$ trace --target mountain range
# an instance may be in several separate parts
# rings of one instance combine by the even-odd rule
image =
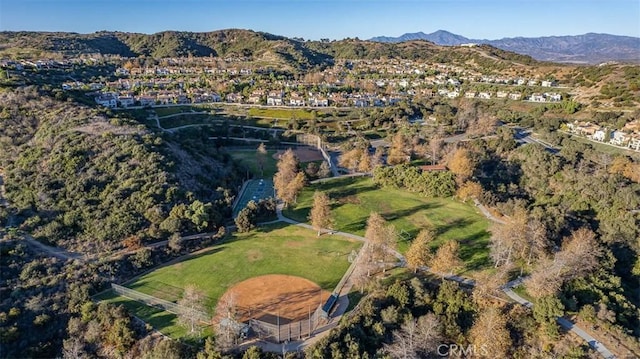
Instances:
[[[376,42],[394,43],[417,40],[426,40],[439,45],[450,46],[465,44],[487,44],[505,50],[527,55],[542,61],[581,63],[599,63],[609,61],[640,62],[640,38],[634,37],[592,33],[572,36],[524,37],[504,38],[496,40],[472,39],[443,30],[439,30],[432,33],[426,34],[422,32],[412,33],[406,33],[398,37],[391,37],[383,36],[375,37],[369,40]]]

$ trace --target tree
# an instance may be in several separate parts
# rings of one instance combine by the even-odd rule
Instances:
[[[502,265],[511,265],[512,261],[516,254],[521,252],[526,245],[526,234],[527,216],[526,212],[523,208],[517,207],[509,221],[503,224],[493,224],[491,230],[492,235],[490,239],[490,255],[494,262],[496,268]]]
[[[256,154],[256,160],[258,168],[259,169],[261,173],[261,177],[264,177],[264,167],[268,153],[264,144],[265,143],[260,143],[260,144],[257,149]]]
[[[169,238],[167,244],[168,248],[171,252],[178,253],[182,248],[182,241],[181,237],[179,233],[173,233]]]
[[[363,254],[363,261],[368,263],[367,268],[368,272],[367,275],[370,275],[370,271],[374,268],[373,262],[380,262],[384,261],[387,248],[392,248],[395,246],[397,234],[394,226],[388,225],[385,219],[377,212],[371,212],[367,222],[365,233],[365,237],[367,241],[366,245],[362,248]]]
[[[556,318],[564,314],[564,306],[560,300],[554,296],[546,296],[538,299],[533,307],[533,313],[534,319],[545,327],[550,335],[555,336],[557,332]]]
[[[443,139],[439,136],[434,136],[429,142],[429,149],[431,153],[430,155],[431,159],[431,163],[432,165],[437,163],[439,159],[440,153],[444,144],[444,143]]]
[[[459,243],[455,240],[450,240],[439,247],[437,251],[430,264],[430,269],[434,272],[443,274],[452,273],[457,269],[462,266],[462,262],[459,257]]]
[[[508,351],[512,344],[509,329],[508,331],[506,317],[502,314],[498,308],[490,307],[481,312],[479,316],[475,321],[470,331],[471,342],[475,349],[474,353],[479,356],[495,358],[504,358],[508,357]]]
[[[400,328],[392,333],[393,339],[392,344],[384,344],[384,351],[393,358],[416,359],[427,357],[431,357],[435,352],[438,344],[441,339],[440,332],[440,324],[437,318],[432,312],[417,319],[411,319],[402,324]]]
[[[448,162],[448,167],[456,176],[458,184],[462,184],[473,175],[474,166],[471,160],[469,151],[463,148],[458,148],[453,154]]]
[[[318,175],[319,167],[317,163],[315,162],[309,162],[306,167],[305,172],[309,177],[315,177]]]
[[[459,187],[458,191],[456,192],[456,196],[464,202],[465,202],[469,199],[475,199],[479,198],[482,194],[483,189],[479,183],[472,181],[466,181],[463,185]]]
[[[219,351],[216,348],[216,343],[215,339],[211,337],[207,337],[205,340],[204,347],[199,353],[198,351],[196,358],[199,359],[221,359],[223,358]]]
[[[359,148],[355,148],[343,153],[339,158],[339,165],[350,170],[355,171],[358,167],[363,154],[363,150]]]
[[[371,157],[368,152],[369,151],[363,150],[358,164],[358,168],[357,168],[359,172],[368,172],[372,170],[372,162]]]
[[[216,307],[216,311],[221,317],[217,324],[217,331],[218,335],[216,341],[216,343],[221,351],[226,351],[230,349],[235,345],[238,334],[237,329],[238,310],[237,303],[238,300],[236,292],[229,292],[221,298]]]
[[[419,232],[418,236],[414,239],[406,253],[406,259],[408,268],[412,269],[415,273],[419,267],[426,266],[429,262],[433,255],[429,246],[429,244],[434,240],[434,233],[430,230],[426,229]]]
[[[401,164],[409,162],[410,156],[408,155],[408,151],[406,137],[401,133],[399,132],[394,135],[392,139],[388,157],[387,161],[390,165],[394,165]]]
[[[190,334],[197,334],[200,328],[199,324],[203,317],[205,310],[204,306],[205,296],[195,285],[191,284],[185,287],[182,298],[177,302],[178,306],[178,322],[183,326],[188,329]]]
[[[540,261],[530,276],[525,282],[526,289],[531,295],[537,298],[554,295],[558,292],[564,282],[587,275],[592,272],[599,264],[598,258],[601,256],[601,249],[595,238],[595,233],[586,228],[580,228],[564,239],[562,249],[554,255],[553,259],[545,259]]]
[[[326,178],[331,176],[331,170],[329,165],[328,162],[324,161],[320,164],[320,166],[317,174],[319,178]]]
[[[234,220],[237,228],[238,232],[248,232],[254,228],[255,228],[258,211],[258,204],[252,200],[247,203],[246,207],[241,210],[238,214]]]
[[[277,196],[287,205],[295,201],[296,196],[303,187],[305,181],[304,174],[298,170],[298,160],[292,150],[289,149],[283,153],[277,163],[277,171],[274,177],[274,186]]]
[[[330,199],[324,192],[316,191],[313,198],[313,205],[309,215],[309,219],[313,228],[317,231],[317,235],[320,236],[322,229],[329,228],[333,224],[333,220],[331,214],[330,203]]]

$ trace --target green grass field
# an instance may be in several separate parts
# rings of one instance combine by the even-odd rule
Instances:
[[[490,264],[488,246],[489,233],[487,232],[488,222],[474,206],[450,199],[436,198],[426,198],[403,190],[386,188],[378,189],[369,178],[346,178],[306,187],[298,198],[298,203],[295,207],[285,210],[285,215],[299,221],[306,222],[311,205],[313,193],[316,189],[327,192],[332,200],[332,212],[336,223],[334,229],[360,235],[364,234],[367,219],[371,211],[377,211],[394,226],[405,237],[410,240],[399,239],[398,250],[404,253],[412,240],[421,229],[431,224],[438,234],[433,244],[434,249],[448,239],[457,239],[460,243],[462,259],[465,263],[465,272],[486,269]]]
[[[347,240],[337,236],[328,236],[316,237],[316,232],[300,227],[280,223],[263,227],[249,233],[234,233],[229,240],[198,253],[178,263],[162,267],[125,285],[144,293],[175,302],[181,296],[182,288],[189,284],[194,284],[208,296],[206,305],[211,314],[218,300],[229,287],[246,279],[268,274],[279,274],[299,276],[311,280],[326,290],[332,291],[350,265],[347,259],[350,253],[361,246],[360,242]]]
[[[271,118],[290,119],[295,118],[301,120],[309,120],[313,118],[312,112],[308,110],[302,109],[271,108],[250,108],[248,111],[248,116],[253,117],[264,117]]]
[[[236,162],[247,168],[254,177],[257,178],[272,179],[276,171],[276,165],[277,161],[272,156],[277,152],[273,150],[268,150],[265,160],[264,167],[264,175],[262,175],[258,167],[256,155],[257,153],[257,144],[255,148],[244,150],[237,150],[229,151],[229,153]]]
[[[175,314],[153,307],[149,306],[128,298],[120,296],[110,290],[96,297],[95,299],[108,302],[117,305],[122,305],[133,315],[144,320],[144,321],[163,334],[175,339],[184,339],[188,337],[188,333],[186,328],[178,324],[178,320]],[[213,333],[211,328],[207,326],[203,328],[202,336],[212,335]]]

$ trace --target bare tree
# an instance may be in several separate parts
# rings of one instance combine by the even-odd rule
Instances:
[[[226,351],[235,346],[239,334],[238,331],[238,306],[237,304],[238,300],[236,292],[229,292],[224,295],[217,304],[216,311],[220,319],[217,324],[217,333],[216,344],[221,351]]]
[[[440,154],[444,145],[444,141],[441,137],[436,135],[429,142],[429,147],[431,154],[430,153],[431,161],[431,165],[436,164],[439,160]]]
[[[200,330],[200,325],[199,325],[203,318],[203,313],[205,313],[204,303],[205,299],[205,296],[195,285],[191,284],[186,286],[182,298],[177,303],[179,307],[178,320],[179,323],[188,329],[190,334],[197,334]]]
[[[383,263],[385,259],[388,248],[394,248],[396,242],[397,234],[394,226],[388,225],[385,219],[377,212],[371,212],[371,213],[367,221],[367,225],[365,233],[365,237],[367,240],[367,244],[363,249],[363,255],[364,259],[372,264],[369,268],[369,274],[373,266],[373,262]]]
[[[333,219],[331,215],[330,203],[330,199],[324,192],[316,191],[314,195],[313,201],[313,205],[309,215],[309,219],[313,228],[317,231],[317,235],[320,236],[322,229],[331,227],[333,223]]]
[[[525,282],[528,293],[537,298],[555,294],[559,291],[563,283],[576,278],[586,275],[594,270],[599,265],[598,258],[601,253],[601,249],[595,238],[595,233],[586,228],[580,228],[572,233],[572,235],[564,239],[562,249],[554,255],[553,259],[544,259],[539,262],[529,278]]]
[[[440,325],[436,317],[432,312],[417,319],[411,319],[402,324],[401,328],[393,332],[393,343],[384,345],[384,351],[393,358],[416,359],[427,357],[434,353],[437,347],[437,343],[441,340],[440,331]]]
[[[495,273],[481,272],[475,278],[475,285],[473,289],[473,299],[481,308],[492,303],[500,292],[500,288],[507,282],[508,275],[510,268],[502,265]]]

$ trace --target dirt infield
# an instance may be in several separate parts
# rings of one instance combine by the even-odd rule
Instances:
[[[295,154],[300,162],[307,162],[323,160],[324,159],[321,152],[317,149],[308,147],[300,147],[302,148],[292,149]],[[273,156],[274,159],[278,160],[284,152],[283,150],[278,150]]]
[[[308,319],[309,311],[313,312],[328,299],[331,293],[322,289],[314,283],[306,279],[300,277],[284,275],[264,275],[243,281],[233,286],[222,297],[218,303],[228,302],[229,298],[233,298],[236,304],[240,321],[246,321],[253,318],[269,321],[280,315],[280,322],[284,323]],[[223,313],[217,313],[217,317]]]

